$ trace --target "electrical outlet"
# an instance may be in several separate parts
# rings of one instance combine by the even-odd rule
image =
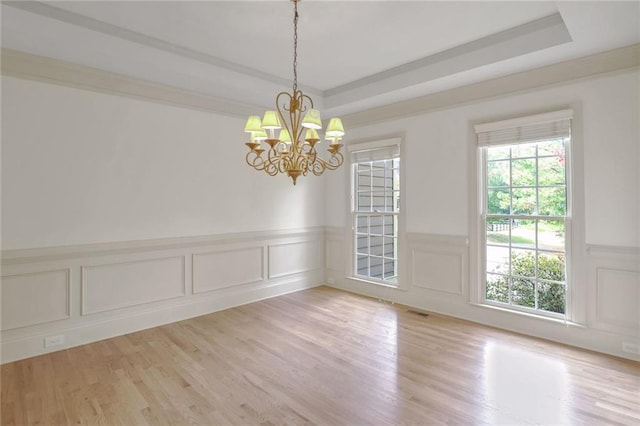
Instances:
[[[44,347],[46,348],[54,346],[58,346],[64,344],[64,335],[54,335],[56,336],[51,336],[45,337],[44,342]]]
[[[327,283],[330,284],[335,284],[335,282],[334,278],[330,277],[328,278],[327,279]]]
[[[623,352],[631,353],[640,355],[640,344],[638,344],[627,342],[623,342],[622,347]]]

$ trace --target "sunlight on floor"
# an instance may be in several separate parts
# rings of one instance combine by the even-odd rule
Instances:
[[[565,364],[560,361],[541,354],[533,353],[521,349],[509,347],[504,343],[490,342],[484,348],[484,388],[486,404],[491,410],[489,423],[496,424],[530,423],[541,424],[570,424],[570,414],[568,410],[571,385]]]

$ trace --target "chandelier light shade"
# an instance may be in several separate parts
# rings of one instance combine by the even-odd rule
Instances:
[[[332,142],[327,148],[329,155],[327,159],[320,158],[315,147],[320,141],[319,131],[323,128],[320,111],[314,108],[312,99],[297,88],[297,32],[298,14],[297,5],[300,0],[291,0],[294,4],[294,22],[293,88],[291,93],[281,92],[276,97],[276,110],[266,110],[261,120],[257,115],[248,118],[244,131],[250,134],[250,141],[246,143],[249,149],[246,158],[247,163],[255,169],[266,173],[271,176],[285,173],[292,178],[294,186],[300,175],[305,176],[310,172],[318,176],[329,170],[335,170],[344,162],[344,156],[339,150],[343,146],[340,142],[345,132],[340,118],[330,118],[324,138]],[[262,145],[263,140],[266,145]]]

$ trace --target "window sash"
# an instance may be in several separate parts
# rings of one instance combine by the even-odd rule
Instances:
[[[351,150],[352,174],[352,189],[353,201],[352,205],[353,231],[353,273],[355,277],[372,282],[396,286],[398,274],[398,242],[399,190],[399,161],[392,161],[400,158],[400,148],[398,143],[387,145],[364,145],[362,149]],[[375,167],[378,161],[385,161],[384,167]],[[359,226],[365,217],[366,226]],[[374,223],[373,218],[378,218]]]
[[[483,139],[483,132],[478,132],[478,143],[481,155],[481,196],[482,252],[481,299],[486,303],[498,306],[507,306],[512,310],[534,313],[538,315],[559,318],[567,318],[570,311],[569,303],[570,267],[570,226],[571,222],[570,209],[570,181],[570,127],[571,121],[567,119],[560,123],[556,120],[553,126],[544,125],[538,126],[528,123],[526,129],[503,129],[499,126],[495,129],[485,129]],[[520,220],[543,220],[562,222],[564,230],[564,238],[562,250],[546,249],[538,244],[538,231],[534,246],[522,247],[513,240],[512,228],[509,228],[508,240],[505,244],[487,242],[488,226],[491,219]],[[528,189],[535,190],[537,203],[539,204],[538,190],[546,188],[560,188],[565,190],[565,206],[564,215],[550,215],[538,214],[538,206],[533,214],[513,213],[513,199],[511,199],[509,214],[489,214],[489,194],[492,189],[508,190],[513,197],[512,189]],[[563,138],[564,151],[562,155],[565,159],[564,182],[559,184],[540,185],[538,163],[539,159],[553,156],[536,154],[529,157],[510,157],[503,159],[489,159],[488,150],[501,145],[506,147],[526,143],[535,143],[558,139]],[[559,254],[564,255],[564,281],[555,281],[540,275],[537,269],[540,255],[545,256]],[[523,186],[514,186],[511,173],[513,160],[536,159],[536,177],[534,184]],[[539,297],[541,288],[560,285],[564,287],[564,313],[559,313],[541,309]],[[527,250],[534,255],[536,271],[534,277],[520,277],[512,268],[512,250]],[[506,273],[494,273],[487,267],[488,248],[506,248],[508,252],[508,269]],[[504,161],[509,162],[509,181],[506,185],[489,186],[488,173],[489,162]],[[495,279],[502,277],[508,284],[507,303],[486,298],[489,278]],[[535,303],[533,307],[521,306],[513,287],[528,281],[532,283],[535,296]],[[536,132],[546,127],[546,132]]]

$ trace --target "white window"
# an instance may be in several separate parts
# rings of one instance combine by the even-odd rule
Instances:
[[[482,302],[552,316],[563,316],[567,313],[568,260],[568,245],[571,219],[569,174],[571,129],[571,110],[551,113],[476,126],[480,156],[481,234],[482,272]]]
[[[396,144],[352,151],[351,155],[352,173],[352,210],[354,261],[352,274],[357,278],[397,286],[398,270],[398,217],[400,210],[400,170],[399,145]]]

